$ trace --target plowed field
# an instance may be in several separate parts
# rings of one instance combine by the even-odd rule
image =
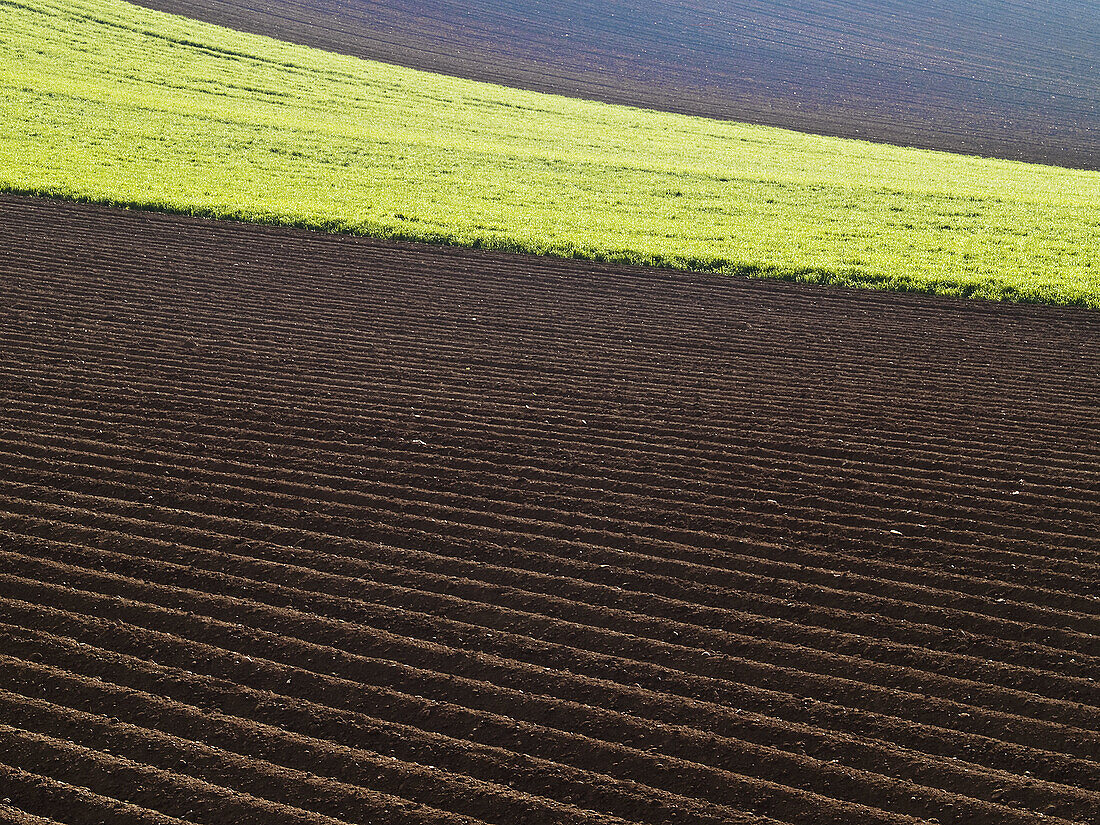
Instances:
[[[1096,312],[841,290],[428,247],[6,197],[0,205],[0,816],[3,823],[784,823],[795,825],[934,822],[967,825],[1100,821],[1100,316]]]
[[[141,5],[323,49],[511,86],[847,137],[1093,169],[1100,169],[1100,79],[1095,60],[1100,51],[1100,18],[1093,0],[955,0],[630,0],[389,0],[382,2],[335,0],[136,0]]]

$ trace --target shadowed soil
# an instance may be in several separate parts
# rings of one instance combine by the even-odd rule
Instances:
[[[1083,168],[1100,169],[1100,76],[1094,64],[1100,49],[1100,18],[1090,0],[936,2],[932,0],[812,0],[805,2],[686,0],[638,0],[629,4],[591,0],[461,0],[399,0],[351,3],[334,0],[139,0],[140,5],[328,50],[512,86],[697,115],[792,128],[801,131]]]

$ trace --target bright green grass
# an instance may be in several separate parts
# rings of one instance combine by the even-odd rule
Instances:
[[[877,145],[548,96],[424,73],[303,48],[142,9],[117,0],[0,0],[0,189],[395,237],[852,284],[1100,307],[1100,174]]]

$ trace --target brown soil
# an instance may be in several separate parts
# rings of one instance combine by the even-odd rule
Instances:
[[[1100,78],[1095,60],[1100,51],[1100,17],[1092,0],[1009,3],[999,0],[739,0],[735,3],[706,0],[633,0],[629,3],[588,0],[358,0],[137,0],[141,5],[327,50],[518,87],[705,116],[746,121],[818,133],[1100,170]]]
[[[416,246],[3,196],[0,210],[0,730],[0,823],[707,823],[958,823],[1100,823],[1100,313],[862,292]]]

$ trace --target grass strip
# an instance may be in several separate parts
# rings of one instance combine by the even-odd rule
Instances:
[[[110,0],[0,0],[0,190],[393,238],[856,286],[922,291],[961,296],[1100,307],[1100,173],[867,143],[558,97],[442,76],[296,46]]]

